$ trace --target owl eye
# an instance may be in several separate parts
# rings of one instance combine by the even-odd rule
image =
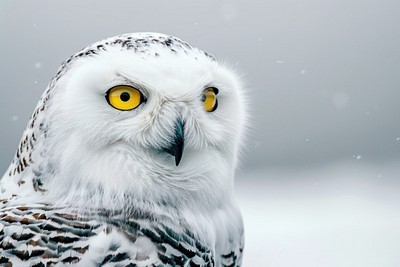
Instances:
[[[202,99],[205,110],[209,112],[212,112],[216,110],[218,106],[218,102],[217,98],[218,90],[217,88],[211,88],[211,87],[204,90]]]
[[[110,88],[106,94],[106,99],[109,104],[116,109],[120,110],[125,111],[131,110],[137,108],[144,100],[142,93],[138,90],[130,86],[124,85],[120,85]]]

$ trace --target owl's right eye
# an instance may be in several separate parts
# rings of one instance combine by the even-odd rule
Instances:
[[[109,89],[106,95],[106,99],[109,104],[116,109],[126,111],[132,110],[138,107],[144,100],[143,94],[140,91],[133,87],[125,85],[119,85]]]

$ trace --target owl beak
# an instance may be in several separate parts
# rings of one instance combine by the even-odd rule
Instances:
[[[175,162],[177,167],[178,166],[182,158],[183,153],[184,149],[184,123],[180,120],[179,119],[176,123],[175,128],[175,134],[171,143],[170,147],[164,149],[165,151],[175,157]]]

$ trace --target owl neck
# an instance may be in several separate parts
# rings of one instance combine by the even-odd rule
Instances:
[[[48,203],[62,207],[71,207],[82,210],[89,209],[102,209],[118,211],[124,210],[128,212],[139,203],[146,203],[154,207],[167,206],[172,209],[211,210],[220,206],[232,197],[232,182],[233,170],[223,157],[206,158],[201,156],[197,158],[188,152],[187,158],[192,159],[190,164],[184,162],[178,167],[173,164],[167,165],[157,162],[145,153],[137,153],[137,151],[124,146],[113,149],[102,149],[95,151],[87,149],[79,142],[66,142],[52,148],[46,144],[53,143],[49,139],[47,143],[38,144],[38,148],[33,155],[38,159],[20,173],[13,176],[8,177],[14,186],[7,186],[9,195],[18,194],[36,198],[36,201]]]

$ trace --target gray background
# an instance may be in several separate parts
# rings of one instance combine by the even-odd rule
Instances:
[[[361,156],[363,161],[384,161],[400,158],[400,141],[396,140],[400,135],[400,89],[400,46],[399,17],[400,3],[396,1],[363,0],[323,1],[312,0],[258,1],[201,1],[195,3],[186,1],[28,1],[1,0],[0,5],[0,38],[1,42],[0,79],[2,91],[0,108],[1,138],[0,170],[4,170],[13,154],[26,123],[40,95],[62,61],[84,46],[103,38],[127,32],[150,31],[167,33],[180,37],[226,61],[242,72],[250,90],[250,94],[253,119],[248,145],[249,149],[243,168],[254,168],[258,166],[325,164],[334,161]]]
[[[88,44],[107,37],[129,32],[150,31],[174,35],[214,55],[242,72],[249,89],[252,118],[246,152],[239,176],[239,195],[247,224],[254,228],[248,231],[248,245],[246,266],[267,266],[255,255],[267,251],[266,255],[273,255],[269,262],[270,266],[308,266],[312,263],[323,266],[340,266],[342,262],[357,266],[381,265],[379,259],[385,258],[387,266],[398,264],[398,252],[399,229],[387,227],[400,223],[397,206],[399,185],[398,180],[400,152],[400,56],[400,1],[380,0],[340,0],[334,1],[302,0],[246,1],[107,1],[32,1],[0,0],[0,81],[1,85],[0,120],[1,128],[0,171],[5,171],[13,155],[29,117],[41,94],[63,60]],[[293,214],[306,214],[297,220],[301,228],[287,232],[287,222],[295,220]],[[354,228],[377,235],[370,240],[364,240],[363,232],[354,235]],[[381,224],[363,224],[372,218],[382,218]],[[343,227],[336,228],[337,224],[324,223],[324,218],[331,218]],[[308,209],[296,208],[305,198]],[[368,212],[371,202],[378,206],[375,212]],[[311,254],[305,245],[296,238],[309,241]],[[379,244],[378,249],[364,245],[372,242]],[[343,252],[329,258],[329,251],[339,251]],[[332,239],[332,229],[342,234]],[[255,233],[261,229],[276,229],[270,232]],[[356,247],[360,250],[353,255],[348,251]],[[310,229],[310,224],[320,230],[319,234]],[[383,243],[393,250],[382,251]],[[253,198],[253,192],[259,192],[260,199]],[[297,232],[311,233],[300,238]],[[339,212],[345,206],[349,209],[348,213]],[[388,234],[382,242],[381,231]],[[359,214],[355,218],[349,219],[349,214]],[[303,255],[299,258],[286,256],[299,254]],[[349,235],[355,243],[347,243]],[[343,249],[341,244],[345,243],[349,245]],[[275,236],[281,230],[284,235]],[[271,244],[267,246],[265,240],[270,240]],[[356,261],[365,258],[365,263]],[[266,215],[259,215],[264,210]]]

